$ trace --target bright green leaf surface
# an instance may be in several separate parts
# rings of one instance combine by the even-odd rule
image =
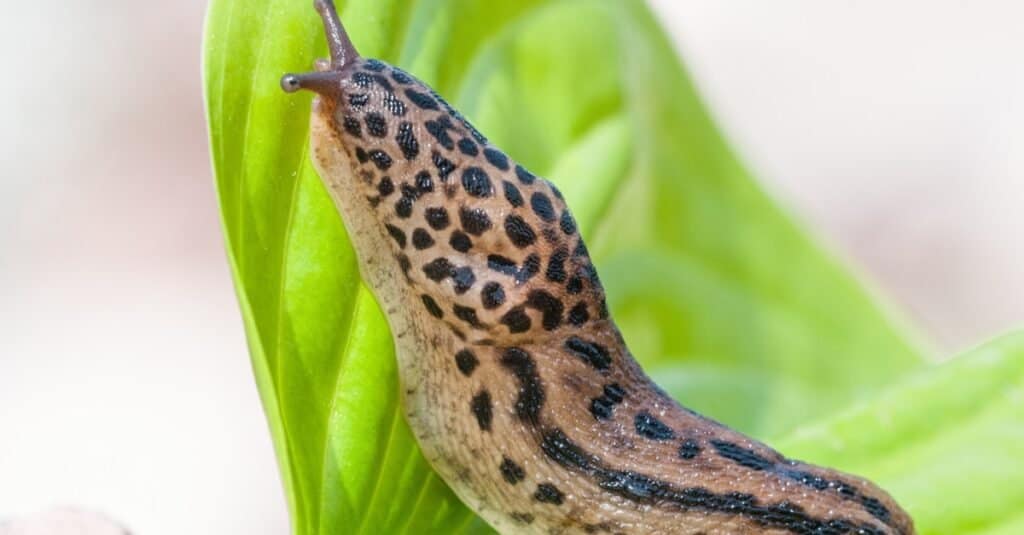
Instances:
[[[756,187],[714,128],[660,30],[642,3],[632,0],[574,0],[489,2],[482,0],[351,0],[339,3],[346,25],[361,53],[397,63],[431,83],[512,156],[561,186],[590,242],[610,296],[612,308],[637,356],[686,403],[760,436],[779,433],[888,384],[918,363],[919,358],[853,279],[824,254]],[[207,19],[204,71],[211,147],[229,257],[246,326],[255,374],[273,435],[296,534],[453,532],[472,524],[471,516],[429,469],[400,414],[397,372],[386,322],[361,281],[342,224],[305,154],[310,96],[284,94],[277,85],[282,72],[308,70],[313,57],[326,55],[319,22],[308,0],[212,0]]]
[[[1024,533],[1024,379],[1024,332],[1005,336],[946,363],[912,377],[868,402],[858,404],[818,425],[804,427],[776,445],[788,455],[836,467],[867,476],[886,488],[914,517],[921,535],[943,534],[980,535]]]

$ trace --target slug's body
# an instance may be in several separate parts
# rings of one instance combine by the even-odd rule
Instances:
[[[285,90],[309,89],[318,93],[311,119],[312,158],[340,210],[360,260],[361,272],[389,318],[397,349],[407,418],[425,455],[454,491],[483,518],[503,533],[697,533],[913,534],[911,519],[882,491],[863,479],[785,459],[770,448],[681,407],[648,379],[629,353],[606,307],[602,287],[574,222],[557,189],[510,160],[428,87],[400,70],[378,61],[360,59],[343,31],[330,1],[315,2],[325,22],[333,60],[317,63],[317,72],[283,78]]]

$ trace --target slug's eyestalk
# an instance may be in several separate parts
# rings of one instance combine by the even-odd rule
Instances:
[[[322,19],[329,49],[331,58],[329,63],[323,60],[316,60],[316,72],[297,74],[287,74],[282,77],[281,82],[282,89],[287,92],[293,92],[304,89],[327,95],[339,92],[337,73],[354,62],[359,58],[359,54],[341,23],[337,10],[332,0],[314,0],[314,7]]]

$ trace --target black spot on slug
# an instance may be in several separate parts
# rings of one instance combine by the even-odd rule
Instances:
[[[395,204],[395,210],[397,215],[401,218],[405,219],[410,217],[412,213],[413,199],[406,196],[402,196]]]
[[[383,95],[382,102],[385,108],[393,115],[397,117],[401,117],[405,115],[407,110],[405,104],[393,93],[388,92]]]
[[[462,176],[462,183],[464,188],[468,194],[474,197],[490,197],[493,193],[493,186],[489,177],[483,169],[474,166],[464,169]]]
[[[500,151],[490,147],[484,148],[484,155],[488,162],[496,168],[502,171],[507,171],[509,168],[508,158]]]
[[[511,309],[502,316],[500,322],[508,327],[509,331],[514,334],[528,331],[531,327],[531,321],[524,308],[520,306]]]
[[[396,67],[392,67],[391,75],[393,80],[398,83],[404,85],[410,84],[414,81],[412,77],[407,73],[400,69]]]
[[[439,152],[435,151],[432,154],[432,161],[437,169],[440,180],[446,181],[448,176],[454,171],[455,165],[452,161],[444,157]]]
[[[350,116],[346,116],[343,120],[343,129],[351,135],[357,138],[362,138],[362,132],[361,125],[358,120]]]
[[[456,251],[464,253],[469,251],[472,246],[472,242],[469,236],[463,232],[458,230],[452,232],[449,241],[449,245]]]
[[[443,124],[434,120],[429,120],[424,122],[424,126],[428,132],[436,139],[438,143],[448,150],[452,150],[454,147],[454,141],[452,140]]]
[[[534,192],[530,199],[531,207],[538,217],[547,222],[551,222],[555,220],[555,212],[550,200],[545,194],[538,192]]]
[[[553,330],[559,326],[562,320],[563,305],[561,301],[545,290],[534,290],[529,293],[526,301],[529,306],[538,310],[542,313],[542,325],[545,330]]]
[[[492,254],[487,257],[488,267],[492,270],[504,274],[513,276],[518,272],[518,268],[514,261],[506,257],[500,255]]]
[[[380,138],[387,136],[387,121],[380,113],[372,112],[366,115],[365,120],[367,131],[370,135]]]
[[[560,220],[560,227],[563,232],[567,235],[571,235],[575,233],[577,229],[576,223],[571,214],[568,210],[562,212]]]
[[[490,393],[485,388],[473,397],[470,404],[471,411],[476,418],[479,428],[483,431],[490,431],[493,414],[492,402]]]
[[[529,280],[533,277],[540,271],[541,263],[540,256],[534,253],[529,255],[524,260],[522,268],[516,273],[515,278],[517,283],[521,284]]]
[[[504,457],[499,467],[501,473],[504,480],[508,483],[513,485],[525,479],[525,471],[517,464],[508,457]]]
[[[369,95],[364,93],[354,93],[349,95],[348,99],[349,103],[353,107],[361,107],[366,105],[369,101]]]
[[[479,154],[479,150],[477,146],[471,139],[467,138],[462,138],[458,141],[457,145],[461,153],[462,153],[468,156],[474,157]]]
[[[444,207],[429,207],[424,211],[425,218],[429,226],[435,230],[441,230],[447,227],[450,223],[448,212]]]
[[[382,197],[386,197],[393,193],[395,189],[394,184],[392,180],[389,176],[383,176],[377,186],[378,193]]]
[[[518,188],[512,183],[507,181],[503,181],[503,186],[505,198],[513,207],[519,207],[524,204],[524,200]]]
[[[615,403],[621,403],[624,399],[626,395],[626,391],[617,383],[610,383],[612,384],[605,385],[603,389],[604,396],[606,397]]]
[[[520,181],[522,183],[527,185],[532,184],[536,180],[536,176],[531,173],[524,168],[520,165],[517,165],[515,169],[517,177]]]
[[[379,72],[383,70],[386,66],[382,61],[375,59],[370,59],[365,61],[364,68],[370,71],[375,72]]]
[[[463,349],[455,354],[456,365],[459,371],[465,376],[469,377],[479,364],[478,360],[474,353],[467,349]]]
[[[499,283],[493,282],[487,282],[481,291],[481,300],[484,308],[489,310],[499,307],[505,302],[506,296],[503,288]]]
[[[565,265],[569,255],[567,250],[563,247],[555,250],[549,259],[546,274],[547,280],[554,282],[565,282],[567,275]]]
[[[570,294],[578,294],[582,291],[583,287],[583,280],[579,277],[572,277],[568,282],[566,286],[566,291]]]
[[[683,441],[679,448],[678,453],[679,457],[686,460],[692,459],[698,456],[702,450],[700,446],[694,439],[688,439]]]
[[[414,160],[418,155],[420,150],[418,141],[413,133],[411,122],[402,122],[399,126],[396,138],[396,142],[399,146],[403,154],[407,160]]]
[[[461,295],[465,293],[471,289],[476,280],[472,268],[466,266],[455,269],[452,276],[456,294]]]
[[[434,184],[430,174],[426,171],[420,171],[415,177],[415,185],[417,189],[421,194],[426,193],[433,192],[434,188]]]
[[[555,485],[548,483],[541,483],[538,487],[534,495],[535,500],[542,503],[549,503],[557,505],[561,505],[564,500],[564,495]]]
[[[372,84],[373,80],[372,76],[370,74],[360,71],[358,71],[353,74],[352,79],[355,85],[362,88],[368,88]]]
[[[422,269],[425,275],[431,280],[435,282],[439,282],[452,275],[453,267],[451,263],[445,257],[439,257],[424,265]]]
[[[486,212],[481,209],[474,209],[462,207],[459,214],[461,225],[464,231],[472,235],[479,236],[492,227],[491,221]]]
[[[626,392],[616,383],[612,383],[604,386],[602,395],[592,399],[590,410],[592,414],[596,419],[601,420],[610,418],[613,414],[614,406],[622,402]]]
[[[567,318],[570,324],[577,327],[581,326],[589,320],[589,315],[586,304],[585,302],[578,302],[570,311]]]
[[[412,238],[412,242],[414,247],[419,250],[423,250],[433,246],[435,242],[431,235],[425,229],[417,228],[413,231]]]
[[[369,151],[369,157],[376,167],[382,171],[385,171],[390,168],[393,162],[390,156],[383,151],[376,149]]]

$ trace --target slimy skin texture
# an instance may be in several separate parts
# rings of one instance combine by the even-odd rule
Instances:
[[[464,502],[501,533],[724,534],[914,534],[912,520],[885,492],[863,479],[788,459],[760,443],[681,406],[652,383],[632,357],[608,311],[600,281],[568,208],[554,185],[533,175],[491,144],[430,88],[394,66],[360,58],[344,32],[331,1],[316,1],[328,34],[332,61],[317,61],[317,72],[283,77],[283,89],[316,91],[310,127],[312,159],[338,207],[358,255],[362,275],[386,313],[397,350],[407,418],[427,459]]]

